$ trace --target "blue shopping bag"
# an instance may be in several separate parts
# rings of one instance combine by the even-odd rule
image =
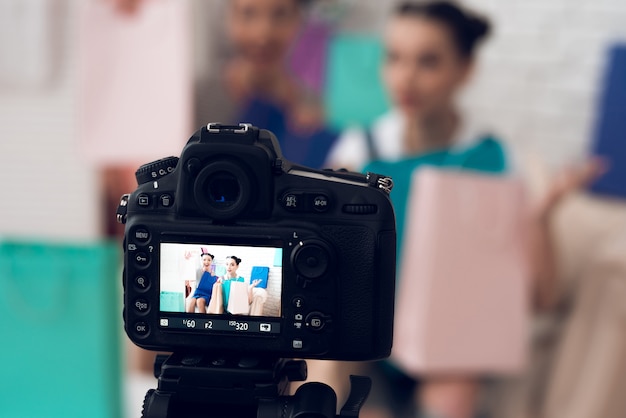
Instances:
[[[612,197],[626,198],[626,44],[615,44],[609,51],[607,65],[603,81],[602,91],[598,105],[598,112],[591,149],[591,154],[607,159],[609,166],[608,171],[595,181],[590,188],[595,193]]]

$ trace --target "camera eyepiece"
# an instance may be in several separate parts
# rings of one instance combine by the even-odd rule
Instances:
[[[224,160],[214,162],[210,163],[201,170],[195,180],[194,189],[195,198],[199,206],[211,217],[218,220],[226,220],[235,218],[239,215],[247,208],[252,190],[250,178],[246,170],[234,161]]]

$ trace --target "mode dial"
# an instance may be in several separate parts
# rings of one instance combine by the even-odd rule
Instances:
[[[143,165],[137,170],[135,174],[137,182],[139,185],[157,180],[173,172],[180,158],[171,156]]]

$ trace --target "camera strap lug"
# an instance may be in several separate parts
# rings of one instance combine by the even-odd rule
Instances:
[[[392,191],[394,184],[392,179],[393,178],[373,173],[369,172],[366,175],[368,183],[371,186],[380,189],[388,194]]]
[[[121,198],[116,213],[116,221],[121,224],[125,224],[127,219],[128,204],[130,196],[130,194],[124,194]]]

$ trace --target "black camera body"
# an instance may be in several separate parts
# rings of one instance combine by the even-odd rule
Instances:
[[[142,166],[137,172],[139,186],[133,193],[124,197],[118,213],[118,220],[125,222],[124,259],[124,317],[126,333],[135,344],[150,350],[226,353],[270,357],[369,360],[387,357],[391,351],[395,284],[396,240],[394,212],[388,195],[392,186],[391,179],[373,174],[364,175],[342,171],[321,171],[295,165],[283,159],[274,134],[248,125],[228,126],[210,124],[193,134],[179,158],[171,157]]]

